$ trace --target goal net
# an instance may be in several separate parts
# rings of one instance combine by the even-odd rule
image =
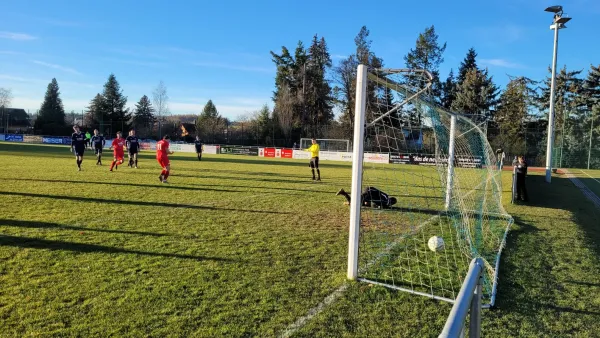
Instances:
[[[495,165],[496,157],[480,127],[470,119],[457,113],[448,111],[432,103],[429,94],[431,76],[426,71],[377,69],[369,70],[361,64],[358,69],[353,160],[348,277],[354,279],[449,302],[454,302],[472,259],[480,256],[487,266],[483,284],[483,299],[489,306],[494,304],[499,260],[512,219],[506,212],[501,201],[501,173]],[[384,203],[391,200],[374,196],[369,187],[378,189],[396,200],[391,207]],[[372,153],[378,153],[377,159],[388,158],[388,161],[372,161]]]
[[[325,151],[329,151],[350,152],[350,141],[342,139],[316,139],[316,142],[320,145],[320,150]],[[310,147],[312,143],[312,138],[301,138],[300,145],[301,149],[306,149]]]

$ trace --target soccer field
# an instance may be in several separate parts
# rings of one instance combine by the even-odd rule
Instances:
[[[313,183],[306,161],[265,159],[239,156],[205,155],[201,163],[191,153],[171,155],[172,173],[169,185],[158,183],[159,167],[152,152],[142,152],[138,170],[123,165],[113,173],[108,172],[109,154],[105,154],[104,166],[96,167],[92,152],[86,152],[82,172],[77,172],[74,158],[66,147],[0,143],[2,205],[0,211],[0,336],[170,337],[276,337],[346,283],[348,209],[336,192],[350,185],[350,163],[322,162],[322,183]],[[487,336],[594,336],[600,329],[600,295],[597,276],[600,272],[598,214],[567,179],[545,186],[533,174],[529,184],[532,206],[509,206],[517,221],[508,241],[501,268],[497,309],[483,313],[483,333]],[[350,283],[342,296],[314,318],[302,323],[295,335],[301,337],[415,337],[438,336],[452,305],[363,283]],[[509,202],[509,183],[504,181],[504,203]],[[426,194],[411,187],[404,187],[405,194]],[[406,165],[406,170],[431,170]],[[564,201],[556,196],[572,197]]]
[[[583,183],[593,192],[600,197],[600,170],[595,170],[573,169],[568,170],[579,179]]]

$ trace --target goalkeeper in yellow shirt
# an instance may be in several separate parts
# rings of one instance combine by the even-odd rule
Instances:
[[[316,139],[312,138],[312,146],[304,150],[307,151],[311,153],[311,159],[309,165],[312,171],[313,181],[318,180],[316,181],[321,181],[319,166],[319,156],[320,146],[317,144]],[[317,172],[317,178],[315,178],[315,168]]]

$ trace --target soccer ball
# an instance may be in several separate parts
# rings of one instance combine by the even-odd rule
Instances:
[[[430,250],[435,252],[444,250],[445,244],[443,238],[436,236],[432,236],[429,240],[428,242],[428,246]]]

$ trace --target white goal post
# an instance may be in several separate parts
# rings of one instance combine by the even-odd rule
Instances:
[[[435,103],[431,95],[432,76],[426,70],[404,69],[372,69],[360,64],[357,69],[352,162],[352,170],[347,278],[452,303],[456,300],[472,259],[480,259],[484,267],[482,280],[483,298],[487,306],[493,306],[496,296],[500,257],[513,219],[502,206],[502,173],[496,164],[496,156],[481,128],[471,119],[457,112],[447,110]],[[365,152],[389,155],[389,162],[380,163],[365,162]],[[410,136],[419,131],[421,142],[414,142]]]
[[[350,141],[343,139],[316,139],[317,144],[320,146],[320,150],[325,151],[332,151],[349,152],[351,147],[350,146]],[[312,138],[301,138],[300,143],[300,149],[306,149],[310,147],[312,143]]]

